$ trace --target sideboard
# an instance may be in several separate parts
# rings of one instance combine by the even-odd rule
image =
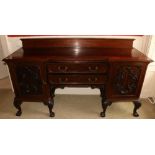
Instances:
[[[107,107],[116,101],[126,101],[132,101],[133,105],[133,116],[138,117],[139,115],[137,111],[141,106],[139,98],[145,75],[147,67],[152,60],[133,47],[133,43],[134,39],[90,38],[31,38],[27,39],[21,39],[23,47],[14,52],[3,60],[8,66],[10,73],[15,95],[14,101],[14,105],[17,110],[16,116],[20,116],[22,113],[21,105],[23,101],[32,102],[42,102],[48,106],[50,117],[54,117],[56,115],[53,111],[55,91],[57,88],[72,87],[84,87],[99,88],[101,95],[101,101],[103,110],[100,114],[101,117],[105,117]]]

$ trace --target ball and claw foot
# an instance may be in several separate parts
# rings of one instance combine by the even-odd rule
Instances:
[[[53,112],[51,112],[50,115],[50,117],[55,117],[55,113]]]
[[[103,112],[101,112],[100,115],[101,117],[105,117],[105,113]]]
[[[139,114],[136,112],[134,112],[133,115],[135,117],[139,117]]]
[[[16,116],[21,116],[22,112],[23,111],[17,111]]]

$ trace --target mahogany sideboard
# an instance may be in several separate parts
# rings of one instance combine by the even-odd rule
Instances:
[[[56,116],[52,110],[54,105],[55,89],[67,87],[86,87],[97,88],[101,91],[102,106],[103,110],[100,114],[101,117],[105,117],[107,107],[116,101],[132,101],[134,106],[133,109],[133,116],[138,117],[137,109],[139,109],[141,105],[139,98],[147,67],[152,60],[133,47],[133,43],[134,39],[120,39],[86,38],[31,38],[27,39],[21,39],[23,47],[19,49],[4,59],[7,64],[8,65],[15,94],[14,105],[18,110],[15,116],[20,116],[22,113],[21,105],[23,101],[40,101],[49,107],[50,118]]]

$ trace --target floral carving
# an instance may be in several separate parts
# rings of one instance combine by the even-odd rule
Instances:
[[[114,86],[117,92],[122,95],[133,94],[137,93],[136,92],[136,88],[138,84],[139,79],[141,71],[141,67],[139,66],[120,66],[117,70],[116,77],[116,81],[114,83],[115,86]]]
[[[16,71],[17,79],[21,94],[24,95],[38,95],[42,93],[42,84],[40,76],[40,71],[38,67],[36,66],[32,66],[25,65],[21,66],[16,66]]]

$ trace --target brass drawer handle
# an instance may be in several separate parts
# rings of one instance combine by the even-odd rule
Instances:
[[[58,66],[58,70],[61,71],[67,71],[68,67],[66,66],[62,67],[64,66]]]
[[[99,69],[98,66],[95,66],[95,68],[93,68],[90,66],[88,67],[89,71],[97,71]]]
[[[96,77],[94,78],[88,78],[88,81],[91,82],[95,82],[99,79]]]
[[[66,78],[59,78],[59,82],[67,82],[68,80],[67,76]]]
[[[46,85],[47,83],[47,82],[43,80],[43,84]]]

